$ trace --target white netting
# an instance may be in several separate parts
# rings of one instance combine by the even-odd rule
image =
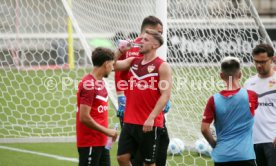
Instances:
[[[62,83],[62,79],[76,80],[75,85],[85,72],[86,73],[89,66],[89,61],[85,55],[78,39],[74,35],[74,50],[76,69],[69,70],[68,61],[67,23],[68,16],[64,9],[61,1],[49,0],[42,1],[16,0],[6,0],[1,2],[0,35],[0,59],[1,85],[0,138],[44,137],[67,136],[73,136],[75,133],[76,88],[72,85],[65,88]]]
[[[85,52],[85,47],[82,42],[86,42],[92,49],[99,45],[114,48],[118,39],[132,38],[139,33],[142,20],[149,15],[156,15],[156,10],[158,5],[156,0],[122,0],[118,1],[100,0],[72,0],[70,9],[77,22],[72,24],[73,28],[79,27],[82,34],[74,30],[72,35],[68,30],[68,13],[65,9],[64,3],[60,0],[3,0],[0,6],[0,75],[1,91],[0,102],[1,106],[0,113],[0,139],[12,140],[10,138],[49,137],[75,136],[76,87],[81,77],[91,69],[90,61]],[[218,62],[225,56],[231,55],[239,57],[244,63],[243,75],[244,79],[253,74],[253,68],[249,66],[251,61],[250,54],[251,48],[262,39],[252,15],[244,0],[167,0],[168,10],[167,23],[168,50],[167,59],[173,70],[173,90],[171,98],[172,107],[167,116],[167,123],[170,137],[180,138],[184,143],[188,152],[177,158],[169,158],[169,164],[198,165],[206,165],[210,160],[194,156],[192,152],[195,141],[201,137],[200,126],[202,115],[207,98],[222,87],[218,77],[219,73]],[[73,39],[73,51],[75,68],[69,68],[68,59],[72,54],[68,55],[68,40],[71,36]],[[116,119],[113,111],[111,111],[111,127]],[[115,98],[114,92],[110,94]],[[109,80],[113,79],[112,75]],[[114,83],[110,81],[110,85]]]
[[[224,88],[224,84],[219,78],[219,71],[220,73],[219,63],[222,58],[226,56],[237,56],[243,63],[243,80],[254,74],[255,72],[251,64],[252,60],[250,54],[253,47],[263,39],[258,31],[258,27],[255,22],[249,8],[244,1],[222,0],[188,0],[186,1],[168,1],[168,7],[173,10],[168,10],[168,60],[173,68],[174,83],[173,84],[173,92],[171,98],[173,105],[171,112],[168,115],[168,123],[170,136],[180,138],[184,141],[187,148],[193,151],[195,147],[195,141],[201,139],[202,135],[200,131],[202,116],[205,106],[209,97],[216,92]],[[196,165],[198,157],[191,160],[181,161],[175,163],[182,163]],[[207,165],[208,160],[203,160],[201,165]],[[182,155],[185,157],[190,155],[190,153]]]

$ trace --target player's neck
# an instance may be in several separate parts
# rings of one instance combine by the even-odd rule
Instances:
[[[96,80],[102,80],[104,76],[99,68],[94,67],[90,73]]]
[[[156,52],[149,52],[151,53],[144,54],[143,58],[142,65],[146,64],[152,61],[157,57]]]
[[[241,86],[238,80],[234,80],[232,81],[227,81],[226,84],[226,90],[234,90],[242,88],[241,87]]]

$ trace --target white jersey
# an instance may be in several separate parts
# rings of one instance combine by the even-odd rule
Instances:
[[[266,143],[273,142],[273,141],[276,136],[276,73],[274,73],[271,77],[265,78],[261,78],[257,75],[254,76],[250,78],[245,82],[244,87],[249,90],[255,91],[258,95],[258,100],[259,104],[257,109],[255,112],[255,121],[253,127],[253,136],[254,144],[262,143]]]

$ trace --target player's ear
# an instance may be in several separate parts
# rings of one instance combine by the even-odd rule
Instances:
[[[224,73],[221,72],[220,75],[220,77],[223,81],[225,76]]]
[[[154,42],[153,47],[155,49],[159,48],[159,43],[158,42]]]
[[[242,75],[241,71],[238,71],[238,79],[240,79]]]
[[[272,58],[271,56],[272,62],[273,63],[275,59],[275,56],[273,56]]]
[[[108,61],[105,61],[103,64],[103,66],[106,70],[108,66]]]

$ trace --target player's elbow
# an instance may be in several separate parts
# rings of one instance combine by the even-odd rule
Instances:
[[[83,115],[82,117],[81,115],[79,119],[81,123],[86,124],[88,123],[89,119],[87,116]]]

